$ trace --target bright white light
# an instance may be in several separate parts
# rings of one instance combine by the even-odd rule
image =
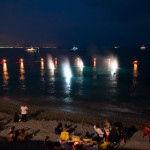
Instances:
[[[54,75],[54,69],[55,69],[52,57],[51,56],[50,54],[48,57],[48,67],[50,70],[51,75]]]
[[[48,63],[49,69],[55,69],[54,64],[52,58],[53,57],[49,57],[48,59]]]
[[[63,63],[62,67],[63,65],[63,76],[66,77],[72,77],[72,73],[70,68],[70,64],[66,62],[64,63]]]
[[[80,66],[79,66],[81,70],[82,72],[83,70],[84,65],[82,60],[80,60]]]
[[[69,61],[66,59],[64,63],[62,65],[63,73],[63,77],[66,77],[66,81],[69,85],[70,82],[70,78],[72,77],[72,74]]]
[[[112,70],[116,70],[118,67],[118,62],[115,60],[114,60],[111,65]]]
[[[64,84],[65,90],[65,92],[68,96],[70,94],[71,82],[70,84],[72,75],[70,64],[68,59],[64,59],[66,60],[62,63],[62,69],[63,77],[65,77],[65,80],[66,84]]]
[[[118,63],[117,59],[111,59],[110,64],[111,73],[113,76],[114,72],[115,74],[118,68]]]
[[[84,65],[82,59],[78,57],[76,60],[77,60],[77,67],[81,68],[80,69],[80,71],[84,71],[83,70]]]
[[[81,59],[80,63],[80,67],[83,68],[84,67],[83,62]]]

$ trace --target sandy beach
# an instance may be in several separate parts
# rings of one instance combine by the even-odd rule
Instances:
[[[0,118],[0,122],[1,128],[0,133],[1,141],[0,146],[1,144],[0,149],[45,149],[44,144],[44,140],[46,136],[50,136],[52,141],[56,141],[59,137],[60,136],[55,134],[54,130],[58,123],[60,122],[64,125],[65,124],[71,125],[72,124],[71,128],[77,127],[74,129],[79,133],[81,133],[81,137],[85,135],[86,131],[89,131],[90,135],[94,133],[96,136],[96,133],[93,128],[93,125],[97,123],[103,128],[104,127],[104,123],[103,121],[107,119],[112,121],[112,123],[119,122],[119,121],[123,123],[123,125],[129,127],[134,126],[137,130],[127,142],[125,145],[122,145],[118,148],[123,149],[134,149],[143,150],[150,149],[150,145],[148,141],[148,137],[146,135],[143,139],[141,129],[142,125],[148,125],[148,120],[140,118],[133,118],[135,119],[129,117],[128,119],[115,118],[108,118],[92,116],[85,116],[82,114],[71,114],[63,112],[58,112],[53,110],[49,110],[37,107],[29,107],[28,121],[26,122],[13,123],[13,115],[15,111],[19,113],[21,111],[19,110],[20,106],[19,105],[11,104],[2,102],[0,106],[1,107]],[[5,139],[7,136],[9,132],[11,126],[15,126],[17,128],[15,129],[20,129],[28,127],[29,129],[28,134],[34,135],[29,142],[22,144],[23,145],[17,144],[6,144]]]

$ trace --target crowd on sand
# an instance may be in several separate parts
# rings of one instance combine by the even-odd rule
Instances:
[[[81,150],[83,149],[88,150],[93,149],[91,150],[96,150],[100,149],[101,150],[118,148],[121,144],[122,145],[126,144],[127,140],[132,136],[135,131],[135,128],[132,128],[124,127],[122,123],[121,122],[117,122],[112,124],[112,122],[107,120],[104,120],[104,125],[102,129],[98,124],[94,125],[93,125],[96,135],[95,137],[95,134],[90,134],[88,130],[84,136],[76,131],[76,127],[72,128],[71,127],[70,125],[59,123],[58,124],[55,128],[55,134],[59,135],[60,139],[59,137],[56,141],[51,141],[51,136],[49,135],[46,136],[44,141],[45,147],[48,150]],[[33,137],[34,137],[34,134],[28,134],[28,132],[29,128],[25,128],[17,130],[14,125],[13,127],[12,125],[8,134],[7,138],[7,142],[12,143],[18,142],[21,143],[27,142],[29,140]],[[22,105],[20,109],[21,109],[21,119],[17,113],[15,113],[13,121],[16,122],[26,122],[27,120],[27,115],[28,107],[23,105]],[[142,128],[143,132],[143,136],[148,135],[150,140],[150,123],[148,127],[144,126]]]

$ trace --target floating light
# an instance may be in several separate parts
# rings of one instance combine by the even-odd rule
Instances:
[[[45,62],[41,61],[41,70],[45,69],[44,68],[44,63]]]
[[[4,60],[1,62],[6,63],[6,59],[2,59]]]
[[[93,66],[96,67],[96,58],[94,58],[94,62]]]
[[[54,62],[55,60],[55,67],[57,67],[57,58],[55,58]]]
[[[136,60],[132,62],[134,63],[132,64],[137,64],[139,62]]]

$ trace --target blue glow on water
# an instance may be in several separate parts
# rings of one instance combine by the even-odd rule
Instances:
[[[128,112],[138,112],[138,109],[145,108],[149,106],[150,93],[149,80],[150,71],[144,65],[148,63],[139,62],[138,67],[134,67],[130,60],[124,60],[124,57],[117,57],[120,61],[118,66],[114,63],[113,67],[108,68],[108,63],[103,63],[97,56],[97,62],[95,68],[93,65],[93,61],[91,61],[95,56],[88,55],[84,53],[82,54],[76,54],[67,52],[63,49],[63,53],[58,53],[59,49],[54,52],[54,50],[40,50],[40,52],[36,54],[30,54],[26,53],[23,49],[13,49],[4,51],[2,49],[0,52],[0,61],[4,55],[7,60],[7,64],[0,64],[0,96],[1,100],[14,101],[19,103],[24,102],[31,105],[36,105],[40,106],[57,108],[58,109],[68,111],[78,110],[83,111],[93,111],[108,110]],[[21,58],[23,58],[23,62],[18,64],[15,62]],[[80,59],[79,65],[78,67],[77,62],[74,61],[79,57]],[[57,68],[53,58],[57,58]],[[103,60],[106,59],[106,62],[108,62],[108,57],[104,57]],[[44,58],[43,62],[40,58]]]

